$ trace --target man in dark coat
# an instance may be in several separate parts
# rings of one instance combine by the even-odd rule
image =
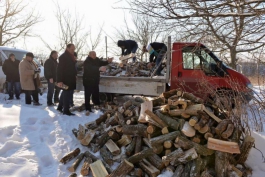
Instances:
[[[72,94],[72,91],[76,89],[76,78],[77,74],[76,70],[74,54],[75,48],[74,44],[68,44],[66,50],[59,58],[59,63],[57,69],[57,77],[58,87],[62,88],[63,84],[64,84],[68,86],[68,89],[66,90],[64,89],[61,94],[59,104],[57,110],[61,111],[64,114],[71,116],[72,115],[76,115],[69,111],[71,94]]]
[[[15,88],[15,94],[17,99],[20,99],[20,84],[19,69],[19,65],[20,61],[16,59],[15,60],[15,55],[11,53],[9,56],[9,57],[4,63],[2,67],[2,69],[5,75],[6,75],[6,79],[8,86],[8,90],[9,96],[8,100],[12,100],[13,98],[13,88]]]
[[[102,61],[97,57],[96,56],[96,52],[92,51],[88,53],[90,54],[89,55],[84,62],[84,63],[83,84],[85,89],[85,103],[86,111],[92,112],[90,104],[90,98],[92,94],[92,100],[95,106],[100,104],[99,95],[99,85],[100,75],[100,71],[104,72],[106,71],[106,67],[103,66],[107,65],[112,62],[113,58],[108,58],[108,61]]]
[[[121,46],[122,51],[122,55],[127,55],[132,53],[135,54],[138,48],[138,46],[136,42],[132,40],[119,40],[117,44],[120,48]],[[133,62],[137,61],[136,60],[136,57],[133,57]]]
[[[147,47],[145,46],[143,46],[143,50],[144,52],[148,52],[150,55],[149,60],[151,63],[155,63],[156,67],[159,65],[159,66],[156,72],[156,75],[161,75],[162,67],[162,65],[160,64],[163,58],[166,53],[167,49],[167,47],[164,43],[152,42],[154,43],[150,43]]]
[[[56,80],[57,82],[56,72],[58,64],[57,60],[58,56],[58,52],[56,51],[52,51],[50,55],[49,59],[46,60],[44,64],[44,73],[46,80],[47,78],[48,86],[47,101],[47,105],[49,106],[53,106],[55,102],[56,103],[60,102],[59,101],[59,98],[60,88],[56,86],[55,85]],[[54,102],[54,103],[53,102],[52,99],[54,99]]]

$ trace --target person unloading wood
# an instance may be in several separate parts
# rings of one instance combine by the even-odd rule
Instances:
[[[144,45],[143,48],[143,52],[148,52],[150,55],[149,59],[150,63],[150,65],[154,65],[155,64],[158,68],[156,72],[156,75],[161,75],[162,67],[161,62],[165,55],[167,50],[167,46],[164,43],[154,42],[152,43],[151,43],[147,46]]]
[[[130,53],[135,54],[138,48],[138,44],[135,41],[131,40],[119,40],[117,43],[117,44],[122,50],[122,56],[132,54]],[[133,60],[134,63],[136,61],[136,57],[134,55]]]

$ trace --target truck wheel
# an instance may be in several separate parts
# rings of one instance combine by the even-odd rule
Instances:
[[[99,93],[99,96],[100,102],[104,102],[108,101],[108,97],[106,93]]]

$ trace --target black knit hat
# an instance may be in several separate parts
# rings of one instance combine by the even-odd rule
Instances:
[[[125,41],[119,40],[117,43],[117,44],[119,47],[124,46],[125,46]]]
[[[25,55],[33,58],[34,58],[34,57],[33,53],[29,52]]]
[[[16,56],[12,53],[10,53],[9,56],[9,58],[13,56]]]

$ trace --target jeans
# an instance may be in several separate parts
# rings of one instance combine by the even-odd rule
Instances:
[[[92,96],[92,103],[93,101],[94,105],[98,105],[100,104],[99,95],[99,85],[93,85],[95,86],[84,87],[85,89],[85,107],[87,111],[91,111],[90,100],[91,94]]]
[[[56,84],[52,83],[51,84],[48,80],[48,88],[47,99],[47,103],[48,105],[53,103],[52,100],[53,98],[54,102],[58,102],[59,100],[59,98],[60,88],[54,85]]]
[[[62,109],[63,107],[63,113],[67,113],[71,111],[69,111],[70,105],[70,103],[69,105],[71,96],[73,90],[63,90],[61,94],[59,104],[57,109]]]
[[[156,68],[159,64],[159,66],[156,72],[156,75],[161,75],[162,68],[162,64],[160,64],[162,60],[163,59],[165,54],[167,50],[167,48],[165,45],[160,51],[156,59]]]
[[[8,89],[9,97],[13,98],[14,93],[13,92],[14,88],[15,90],[16,99],[17,98],[19,98],[21,89],[20,84],[20,82],[15,82],[12,81],[7,83],[8,85]]]
[[[74,102],[73,101],[74,90],[71,90],[71,93],[69,101],[70,101],[69,104],[71,106],[73,106]]]
[[[34,102],[38,103],[39,102],[38,91],[36,80],[34,78],[34,82],[35,90],[25,90],[25,100],[26,104],[31,104],[31,95],[32,97]]]
[[[133,48],[132,49],[131,53],[134,53],[135,54],[138,48],[138,47],[137,43],[136,46]],[[134,57],[133,60],[134,63],[136,61],[136,57]]]

